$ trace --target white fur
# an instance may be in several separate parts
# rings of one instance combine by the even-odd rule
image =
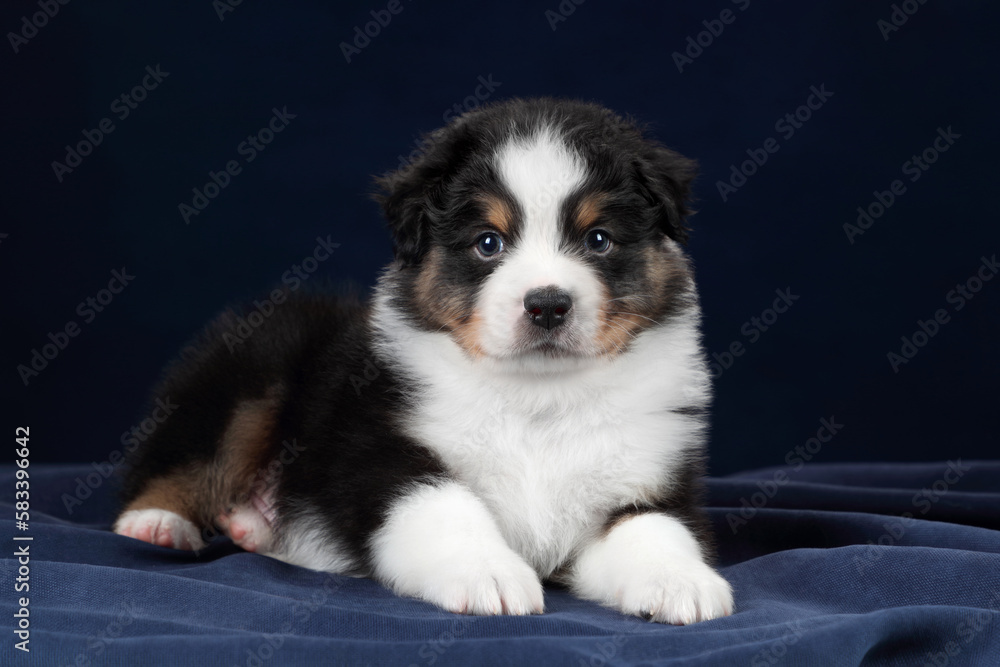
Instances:
[[[171,548],[197,551],[205,547],[198,529],[192,522],[171,511],[160,509],[127,510],[118,519],[113,527],[115,533]]]
[[[508,547],[487,510],[475,496],[460,484],[449,482],[436,486],[420,484],[396,502],[383,526],[373,537],[371,543],[376,577],[400,594],[424,599],[456,613],[520,615],[543,612],[543,594],[539,578],[528,564]]]
[[[499,265],[484,285],[476,307],[483,317],[481,343],[484,352],[492,356],[509,356],[519,351],[518,328],[527,326],[524,310],[524,295],[533,288],[555,286],[569,293],[573,301],[573,315],[567,324],[552,332],[559,342],[575,350],[591,353],[595,350],[593,339],[597,331],[598,311],[601,306],[602,285],[592,270],[578,258],[567,255],[561,247],[559,216],[562,202],[585,181],[586,171],[582,161],[563,144],[554,130],[545,129],[527,139],[515,139],[504,146],[495,157],[495,164],[505,186],[518,201],[524,216],[516,246],[509,242]]]
[[[554,128],[545,128],[526,138],[515,138],[503,146],[494,157],[494,162],[506,187],[517,199],[525,216],[522,227],[523,237],[530,244],[556,248],[559,242],[560,232],[558,223],[560,206],[565,198],[583,184],[586,176],[586,168],[582,160],[563,142]]]
[[[625,613],[642,616],[649,615],[653,621],[676,624],[688,624],[732,614],[733,602],[730,586],[721,576],[703,562],[698,544],[687,529],[675,519],[661,514],[642,514],[626,520],[615,526],[605,538],[591,543],[578,556],[570,574],[570,585],[577,595],[618,609]]]
[[[315,570],[361,577],[366,573],[358,571],[359,565],[337,541],[328,528],[318,519],[307,515],[290,520],[285,530],[288,539],[282,540],[280,545],[271,545],[277,550],[261,553],[288,563]]]

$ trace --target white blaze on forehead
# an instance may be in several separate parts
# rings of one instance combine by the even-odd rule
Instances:
[[[560,139],[557,129],[546,127],[527,137],[512,139],[496,154],[496,164],[503,183],[519,203],[523,214],[520,245],[538,250],[544,248],[554,252],[559,247],[559,214],[562,203],[572,192],[582,185],[586,174],[584,162]]]
[[[555,128],[546,127],[527,137],[512,139],[497,152],[495,162],[501,181],[520,206],[522,216],[517,240],[506,239],[507,245],[498,265],[484,284],[479,295],[477,307],[481,321],[481,347],[487,355],[502,355],[516,349],[523,332],[525,294],[533,288],[555,286],[570,294],[573,301],[572,320],[561,328],[561,336],[572,338],[584,346],[596,335],[603,288],[593,269],[580,259],[578,253],[563,247],[560,226],[560,211],[565,200],[582,186],[587,175],[585,162],[562,140]]]

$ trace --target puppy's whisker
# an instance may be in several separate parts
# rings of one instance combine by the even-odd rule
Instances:
[[[625,352],[624,343],[625,342],[620,339],[617,340],[613,338],[609,339],[611,343],[614,347],[617,353],[621,354]]]
[[[648,321],[654,324],[659,324],[656,320],[636,313],[624,311],[614,311],[602,310],[603,313],[608,314],[612,314],[625,315],[640,318]]]
[[[628,295],[605,300],[609,303],[615,301],[637,299],[651,299],[655,297],[653,295],[636,294],[632,295]]]
[[[456,322],[461,322],[463,316],[457,316],[444,321],[441,325],[435,332],[436,333],[440,332],[451,325]]]
[[[630,330],[622,324],[608,320],[606,322],[608,326],[614,330],[620,331],[624,334],[629,338],[633,339],[638,335]],[[621,351],[621,348],[618,349]]]

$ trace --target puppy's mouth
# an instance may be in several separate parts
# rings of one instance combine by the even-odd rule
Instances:
[[[546,357],[558,358],[570,356],[578,356],[579,352],[563,345],[558,344],[552,341],[541,341],[528,346],[524,350],[523,354],[537,354]]]
[[[579,342],[570,330],[562,328],[551,331],[540,330],[533,328],[523,333],[520,343],[515,349],[515,355],[520,356],[538,356],[546,358],[555,358],[578,357],[583,356],[583,352],[580,348]]]

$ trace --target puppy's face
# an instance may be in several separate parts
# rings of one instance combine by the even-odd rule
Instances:
[[[643,138],[636,128],[601,108],[584,104],[539,100],[515,101],[467,114],[428,139],[422,156],[414,165],[382,179],[384,209],[396,236],[398,283],[397,305],[421,328],[451,336],[470,356],[546,364],[552,359],[612,356],[624,352],[639,333],[685,308],[693,297],[689,266],[678,242],[686,239],[682,223],[693,163]]]

